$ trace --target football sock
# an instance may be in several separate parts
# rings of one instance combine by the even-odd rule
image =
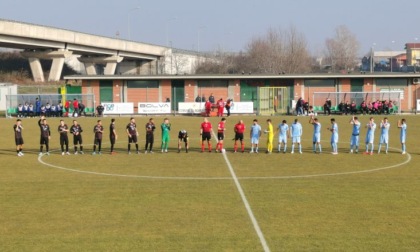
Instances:
[[[245,145],[244,143],[241,143],[241,151],[244,151]]]
[[[201,149],[203,152],[204,150],[205,146],[204,148],[204,142],[202,142]]]
[[[96,145],[94,145],[93,148],[93,152],[96,152]]]
[[[131,149],[131,144],[128,144],[128,151],[132,150]]]
[[[43,145],[41,145],[40,148],[40,152],[43,152]]]
[[[80,146],[80,151],[83,151],[83,146]]]
[[[152,151],[153,145],[153,141],[151,144],[150,142],[149,151]]]
[[[237,151],[237,143],[235,143],[234,146],[234,151]]]
[[[322,149],[321,144],[318,144],[319,152],[322,152]]]
[[[212,149],[212,145],[210,141],[208,143],[208,148],[210,152]]]
[[[389,145],[390,144],[386,143],[385,151],[388,152],[388,149]]]
[[[137,142],[135,145],[136,147],[136,151],[138,151],[139,150]]]
[[[294,147],[295,147],[293,143],[291,147],[292,151],[293,153],[294,151]]]

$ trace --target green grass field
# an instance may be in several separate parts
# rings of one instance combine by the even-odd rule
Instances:
[[[254,117],[250,116],[228,118],[225,144],[227,160],[222,154],[199,152],[199,129],[202,117],[170,117],[172,128],[169,154],[160,153],[160,129],[155,130],[155,154],[126,155],[127,141],[124,131],[129,117],[116,118],[118,135],[117,155],[109,155],[108,128],[111,117],[102,118],[106,131],[102,155],[92,156],[93,130],[97,118],[78,118],[84,130],[85,155],[62,156],[59,150],[58,119],[47,120],[52,128],[51,155],[39,158],[39,131],[36,118],[23,119],[25,157],[16,157],[12,127],[16,119],[1,119],[0,150],[0,251],[263,251],[264,249],[227,164],[231,166],[270,251],[418,251],[420,247],[420,175],[419,162],[420,116],[406,116],[408,127],[407,155],[401,155],[397,122],[403,116],[390,116],[390,154],[370,155],[348,154],[351,129],[348,116],[336,116],[340,133],[339,155],[330,155],[329,117],[319,117],[322,124],[323,154],[312,154],[312,125],[308,124],[308,117],[298,117],[304,127],[303,154],[278,153],[264,154],[266,137],[262,135],[260,154],[232,153],[233,126],[241,117],[249,128]],[[190,153],[177,153],[177,132],[182,129],[189,131],[191,147]],[[144,126],[149,118],[137,116],[136,120],[140,133],[140,149],[144,150]],[[275,126],[285,118],[290,124],[295,117],[271,117]],[[368,122],[368,116],[359,116],[362,126]],[[361,150],[364,150],[365,128],[361,135]],[[257,117],[264,130],[266,117]],[[249,152],[249,131],[246,131],[246,145]],[[164,117],[155,117],[155,121],[159,126]],[[210,118],[214,128],[219,118]],[[379,129],[375,141],[376,149],[379,139]],[[376,115],[375,120],[379,124],[381,117]],[[66,123],[71,124],[72,118],[66,118]]]

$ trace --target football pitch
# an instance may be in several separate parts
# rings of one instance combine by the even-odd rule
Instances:
[[[379,124],[383,116],[374,116],[378,127],[375,134],[375,155],[363,155],[366,130],[364,126],[370,116],[358,116],[362,125],[359,154],[349,154],[349,144],[351,133],[350,116],[335,116],[339,129],[339,155],[331,155],[329,126],[331,117],[319,116],[322,127],[322,154],[312,154],[312,140],[313,126],[308,123],[309,117],[278,116],[274,117],[250,116],[234,116],[227,118],[225,143],[226,153],[201,153],[199,130],[203,117],[169,116],[172,127],[168,153],[160,153],[160,126],[164,117],[155,117],[156,124],[154,154],[144,154],[146,117],[136,117],[141,154],[127,154],[127,138],[125,132],[130,117],[115,117],[118,136],[116,155],[110,155],[108,134],[111,117],[101,118],[105,129],[102,155],[92,155],[93,131],[97,118],[77,118],[83,129],[85,155],[73,155],[72,137],[69,136],[71,155],[62,156],[59,144],[58,118],[47,118],[53,132],[50,142],[51,155],[39,156],[39,135],[38,118],[22,118],[25,156],[16,156],[13,128],[16,118],[1,119],[0,150],[0,251],[420,251],[420,172],[419,161],[420,117],[413,115],[388,115],[391,124],[389,153],[376,154],[380,133]],[[277,134],[274,139],[274,153],[265,155],[266,135],[260,138],[260,154],[250,153],[249,129],[254,118],[258,119],[262,129],[266,129],[266,118],[272,118],[274,129],[285,118],[289,125],[297,117],[303,126],[303,154],[290,154],[290,138],[287,153],[277,153]],[[245,134],[246,153],[233,153],[233,125],[242,118],[247,126]],[[397,121],[402,118],[407,119],[407,154],[402,156]],[[190,138],[190,151],[177,153],[178,132],[181,128],[187,130]],[[215,129],[221,118],[209,118]],[[65,118],[65,122],[70,126],[73,118]],[[213,148],[217,145],[213,135]]]

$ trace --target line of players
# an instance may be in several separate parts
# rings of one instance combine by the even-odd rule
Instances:
[[[289,128],[286,119],[279,124],[276,131],[278,134],[278,152],[287,153],[287,139],[292,137],[291,152],[293,155],[296,144],[301,155],[302,153],[301,138],[303,131],[303,127],[296,118]],[[262,132],[267,134],[267,145],[266,153],[271,154],[273,150],[274,131],[271,119],[267,119],[267,128],[263,131],[260,126],[257,119],[254,119],[250,130],[251,148],[250,153],[258,153],[259,149],[259,141]],[[352,126],[352,133],[350,141],[350,153],[359,153],[359,140],[361,125],[357,117],[353,116],[349,122]],[[377,126],[373,117],[370,117],[368,122],[365,127],[367,129],[366,134],[365,143],[366,149],[364,154],[373,155],[374,147],[374,139],[375,131]],[[313,144],[312,149],[314,153],[322,153],[321,140],[321,124],[315,116],[311,116],[309,122],[314,127],[313,138]],[[381,131],[378,149],[378,154],[380,153],[383,144],[387,155],[389,147],[389,134],[390,124],[386,116],[381,122],[379,126]],[[204,152],[205,148],[205,141],[207,141],[208,151],[212,151],[211,139],[212,127],[210,122],[209,123],[206,117],[201,125],[201,151]],[[240,120],[234,127],[235,136],[234,137],[234,153],[238,152],[238,140],[241,145],[241,152],[245,152],[244,133],[246,128],[242,120]],[[331,154],[338,155],[338,141],[339,139],[338,126],[334,118],[330,119],[331,126],[326,129],[331,132],[331,138],[330,142],[332,151]],[[406,136],[407,128],[406,119],[398,120],[397,126],[400,130],[400,138],[402,154],[406,154]],[[218,128],[216,152],[220,151],[224,152],[223,143],[225,129],[225,117],[218,123]]]
[[[286,153],[288,138],[292,138],[291,152],[293,155],[296,144],[301,155],[302,153],[301,138],[303,131],[303,127],[296,118],[289,128],[286,119],[279,124],[276,131],[278,134],[278,152]],[[73,124],[70,128],[61,119],[58,131],[60,135],[60,143],[62,155],[70,155],[68,133],[73,134],[74,154],[84,154],[82,134],[83,130],[80,124],[74,119]],[[274,130],[271,119],[267,119],[267,129],[263,131],[255,118],[250,130],[251,148],[250,153],[258,153],[259,149],[259,142],[262,132],[267,133],[267,148],[266,153],[270,154],[273,150]],[[39,155],[43,155],[44,145],[45,147],[45,154],[49,156],[49,141],[51,137],[51,131],[49,126],[45,117],[42,115],[38,122],[40,129],[40,150]],[[213,131],[212,124],[205,117],[200,128],[201,153],[205,151],[205,143],[207,141],[208,151],[212,153],[212,147],[211,140]],[[137,128],[134,118],[130,118],[130,122],[126,127],[126,133],[128,137],[127,152],[131,155],[131,144],[135,145],[136,153],[139,154],[138,138],[139,134]],[[349,123],[353,126],[350,147],[350,153],[359,153],[359,138],[361,125],[357,117],[352,117]],[[240,120],[234,127],[234,153],[238,152],[238,140],[240,144],[240,150],[243,154],[245,150],[244,134],[246,127],[242,120]],[[313,153],[322,153],[321,140],[321,124],[316,117],[311,116],[309,122],[314,127],[313,140]],[[94,134],[94,143],[92,155],[101,154],[104,129],[102,125],[102,121],[98,120],[93,130]],[[367,130],[365,139],[366,149],[365,153],[372,155],[374,150],[374,134],[376,127],[373,116],[366,125]],[[378,153],[380,153],[382,145],[385,145],[385,153],[388,153],[390,123],[386,117],[380,123],[381,132]],[[151,117],[146,125],[146,136],[145,153],[153,153],[154,133],[156,127]],[[24,156],[22,151],[24,142],[22,135],[23,129],[21,119],[17,119],[14,127],[17,156]],[[170,135],[171,125],[168,118],[165,118],[161,126],[162,133],[161,152],[167,154]],[[217,143],[215,152],[224,152],[224,142],[226,126],[226,119],[222,118],[217,127]],[[331,142],[332,154],[338,154],[338,126],[334,118],[331,118],[331,125],[328,129],[331,133]],[[406,154],[406,132],[407,128],[406,119],[401,119],[397,125],[400,130],[400,138],[402,149],[402,154]],[[178,154],[184,143],[187,154],[189,149],[189,139],[187,130],[180,130],[178,134]],[[114,147],[116,141],[118,137],[115,127],[115,119],[111,119],[111,123],[109,127],[109,136],[111,145],[110,154],[115,154]]]
[[[62,155],[70,155],[69,148],[69,139],[68,134],[73,134],[74,154],[84,154],[82,134],[83,130],[80,124],[75,120],[73,120],[73,125],[69,128],[62,119],[58,128],[58,130],[60,137],[60,143]],[[38,120],[38,125],[40,129],[40,142],[39,155],[49,155],[49,144],[51,137],[51,129],[44,115]],[[130,122],[126,127],[126,133],[128,137],[128,147],[127,145],[128,154],[131,154],[131,144],[134,144],[136,149],[136,153],[139,154],[138,137],[139,135],[136,123],[134,118],[130,118]],[[94,142],[92,155],[101,154],[104,129],[102,125],[102,121],[99,119],[93,129],[94,135]],[[24,156],[23,149],[24,142],[22,132],[24,128],[23,128],[21,119],[17,119],[15,124],[13,127],[15,135],[16,151],[18,156]],[[146,136],[145,153],[153,153],[154,136],[154,132],[156,128],[153,118],[150,118],[146,126]],[[168,153],[169,134],[171,127],[170,121],[166,117],[161,125],[162,133],[162,140],[161,149],[162,153]],[[115,143],[118,137],[115,126],[115,119],[111,119],[111,123],[109,127],[109,136],[111,145],[110,150],[110,154],[117,154],[114,150]],[[179,131],[179,152],[181,149],[181,142],[185,143],[186,152],[188,152],[188,133],[184,130]],[[45,145],[45,153],[43,152]]]

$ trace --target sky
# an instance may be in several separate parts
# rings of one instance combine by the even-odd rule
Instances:
[[[188,50],[211,51],[219,49],[238,52],[246,50],[246,45],[254,38],[262,36],[270,29],[281,29],[286,30],[293,26],[306,37],[309,49],[314,56],[320,56],[325,49],[325,39],[334,37],[334,30],[341,25],[347,26],[360,42],[361,48],[358,55],[367,54],[372,46],[377,50],[404,50],[404,43],[420,41],[420,0],[353,0],[349,1],[339,0],[214,0],[210,1],[196,0],[118,0],[10,0],[0,1],[0,18],[49,26],[109,37],[117,37],[147,43],[161,45],[171,45],[176,48]]]

